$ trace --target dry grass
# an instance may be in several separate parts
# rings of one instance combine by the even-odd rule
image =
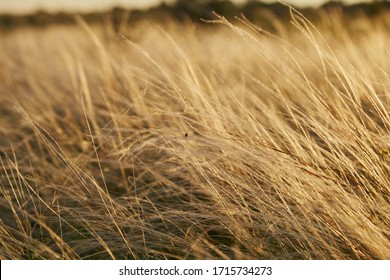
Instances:
[[[204,26],[168,24],[162,27],[147,23],[121,28],[122,37],[107,26],[88,26],[80,19],[78,26],[58,26],[39,29],[20,29],[0,37],[0,175],[0,257],[8,259],[355,259],[390,259],[390,117],[390,64],[389,55],[390,35],[386,20],[358,18],[351,28],[344,27],[342,18],[329,21],[325,16],[316,28],[295,12],[289,27],[276,22],[277,34],[269,34],[243,20],[231,23],[224,20]]]

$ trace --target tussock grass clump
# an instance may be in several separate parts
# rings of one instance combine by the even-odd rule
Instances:
[[[277,34],[269,33],[243,19],[230,22],[221,17],[205,26],[168,24],[162,27],[147,23],[121,28],[122,34],[116,34],[105,26],[89,26],[80,20],[77,26],[19,29],[0,38],[0,157],[0,257],[8,259],[328,259],[385,259],[390,257],[390,158],[389,154],[390,62],[388,58],[389,33],[384,20],[356,19],[356,30],[344,28],[337,19],[313,25],[294,11],[290,27],[275,23]]]

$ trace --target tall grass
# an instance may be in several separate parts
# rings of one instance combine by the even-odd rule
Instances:
[[[384,19],[357,18],[353,25],[344,25],[342,16],[330,20],[325,16],[314,26],[298,13],[292,12],[289,26],[275,21],[275,33],[269,33],[243,19],[230,22],[223,18],[200,26],[189,23],[183,26],[172,22],[161,27],[150,23],[121,27],[121,35],[104,25],[91,27],[80,19],[77,26],[55,26],[38,29],[21,29],[0,36],[0,175],[0,258],[13,259],[381,259],[390,258],[390,120],[389,116],[390,96],[389,22]]]

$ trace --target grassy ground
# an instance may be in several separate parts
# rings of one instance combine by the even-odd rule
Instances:
[[[342,16],[324,17],[314,26],[295,12],[288,26],[274,22],[276,34],[271,34],[243,20],[229,22],[223,19],[203,26],[168,23],[162,26],[142,22],[136,26],[121,26],[118,35],[109,25],[89,26],[79,19],[78,26],[52,26],[38,29],[22,28],[0,35],[0,259],[386,259],[390,258],[390,94],[389,23],[384,19],[357,18],[352,25],[344,25]]]

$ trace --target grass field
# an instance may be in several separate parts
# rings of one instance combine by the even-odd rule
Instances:
[[[347,24],[337,12],[330,17],[325,14],[313,25],[293,10],[289,25],[274,20],[275,33],[269,33],[243,19],[228,21],[221,17],[217,21],[200,24],[167,22],[159,25],[147,21],[133,26],[120,25],[117,33],[109,24],[89,25],[79,18],[76,25],[36,28],[22,27],[0,35],[0,259],[390,259],[390,67],[390,22],[385,16],[372,19],[362,16]]]

